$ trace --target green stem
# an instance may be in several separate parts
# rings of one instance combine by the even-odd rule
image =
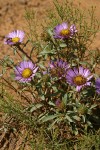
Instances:
[[[30,56],[28,56],[26,52],[18,45],[17,46],[18,50],[23,53],[26,57],[34,63]]]

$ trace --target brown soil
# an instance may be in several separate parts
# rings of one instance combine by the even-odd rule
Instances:
[[[0,0],[0,35],[0,44],[1,52],[0,59],[2,59],[5,55],[9,55],[13,58],[14,58],[13,53],[14,52],[8,49],[10,49],[9,46],[5,45],[4,45],[3,41],[5,36],[6,35],[10,32],[11,32],[16,29],[22,30],[26,31],[27,30],[26,25],[26,21],[24,17],[25,13],[25,9],[31,10],[33,9],[36,14],[36,19],[38,23],[39,24],[43,23],[44,18],[46,18],[46,14],[47,10],[52,9],[50,8],[54,9],[53,0],[9,0]],[[100,19],[100,0],[74,0],[75,7],[78,7],[78,4],[81,3],[81,9],[86,10],[90,8],[92,6],[96,6],[96,16],[99,21]],[[94,40],[94,43],[92,44],[92,48],[100,48],[100,32],[98,32],[97,36]],[[64,2],[64,0],[57,0],[60,2]],[[40,29],[40,28],[38,30],[42,31]]]
[[[33,9],[36,13],[36,17],[39,25],[39,23],[43,23],[44,18],[46,18],[46,14],[47,10],[51,8],[54,9],[53,0],[0,0],[0,36],[0,47],[1,51],[0,58],[1,60],[5,55],[9,55],[13,57],[13,53],[10,49],[9,51],[9,46],[5,45],[4,45],[3,41],[5,36],[6,35],[10,32],[16,29],[24,30],[25,31],[27,30],[26,27],[24,15],[25,15],[25,9]],[[84,10],[86,10],[92,6],[96,6],[96,16],[99,21],[100,19],[100,0],[73,0],[74,3],[77,8],[79,1],[81,4],[81,8]],[[100,32],[98,32],[97,36],[94,41],[92,45],[92,48],[100,48]],[[10,150],[14,148],[17,149],[15,150],[19,149],[18,146],[16,146],[16,148],[13,146],[15,145],[16,141],[16,137],[15,139],[14,137],[15,143],[13,143],[11,141],[12,146],[10,146],[9,150]],[[17,145],[20,145],[18,144],[22,141],[21,136],[20,138],[17,142]],[[5,132],[1,137],[0,139],[3,139],[3,136],[5,136]],[[63,0],[57,0],[60,2],[65,1]],[[12,135],[12,132],[9,138],[11,139]],[[29,148],[25,148],[25,150],[29,150]],[[2,150],[6,149],[4,148],[2,148]]]

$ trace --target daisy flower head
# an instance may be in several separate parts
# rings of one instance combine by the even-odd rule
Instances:
[[[100,78],[97,78],[95,82],[96,91],[99,95],[100,93]]]
[[[63,39],[72,38],[73,35],[77,32],[76,27],[74,24],[69,27],[67,23],[64,22],[64,23],[57,25],[54,29],[54,38],[59,39]]]
[[[90,74],[92,73],[88,70],[90,69],[83,68],[81,65],[79,68],[74,67],[73,69],[69,69],[67,72],[66,78],[68,83],[74,86],[76,86],[76,90],[79,92],[81,89],[82,88],[85,86],[90,86],[91,85],[91,81],[89,80],[94,76]]]
[[[15,72],[15,77],[16,75],[15,80],[19,80],[17,81],[25,83],[26,81],[26,83],[31,81],[32,79],[35,75],[38,69],[39,68],[35,65],[37,64],[34,64],[30,61],[25,61],[21,62],[17,67],[16,65]]]
[[[49,65],[51,74],[53,75],[51,76],[57,76],[60,80],[61,78],[66,76],[66,73],[69,67],[70,67],[67,62],[60,59],[59,61],[59,59],[56,61],[51,61],[51,63]]]
[[[12,32],[7,35],[4,40],[4,44],[12,45],[16,45],[22,43],[25,35],[26,34],[22,31],[20,30],[16,30]]]
[[[63,102],[59,99],[57,99],[55,103],[56,107],[60,110],[64,109],[64,107],[65,107]]]

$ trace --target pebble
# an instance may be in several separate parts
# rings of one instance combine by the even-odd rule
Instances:
[[[19,3],[23,5],[27,5],[29,0],[18,0]]]

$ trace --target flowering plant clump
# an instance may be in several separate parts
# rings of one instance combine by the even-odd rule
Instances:
[[[5,37],[4,42],[10,46],[14,51],[14,55],[16,62],[8,56],[4,58],[1,62],[3,68],[1,77],[4,84],[1,89],[4,96],[5,100],[2,101],[3,110],[6,110],[11,115],[30,127],[30,129],[37,131],[38,126],[40,130],[43,126],[47,132],[51,131],[59,137],[64,138],[65,134],[71,136],[84,134],[84,131],[89,130],[95,128],[96,125],[100,124],[99,119],[100,119],[97,111],[99,107],[100,93],[100,78],[98,72],[98,64],[100,61],[100,54],[98,50],[91,51],[89,48],[90,42],[95,35],[99,28],[97,20],[93,16],[93,11],[91,11],[92,17],[87,24],[86,18],[83,14],[83,12],[77,11],[69,5],[64,5],[66,9],[59,5],[59,3],[56,3],[57,12],[59,16],[58,19],[52,15],[52,19],[46,27],[43,27],[43,34],[40,35],[36,34],[36,30],[32,26],[28,35],[28,40],[22,44],[25,35],[24,31],[17,30],[10,33]],[[20,96],[16,103],[21,100],[21,108],[14,103],[6,101],[10,97],[4,88],[4,86],[6,90],[7,86],[16,93],[16,97],[14,94],[14,98]],[[29,18],[29,23],[32,18],[29,14],[25,16]],[[11,77],[8,77],[8,82],[5,76],[11,73]],[[6,108],[10,107],[10,111]],[[5,98],[6,93],[8,97]],[[84,16],[81,18],[80,20],[80,16]],[[15,115],[17,111],[18,115]],[[37,126],[33,126],[34,123]],[[26,48],[28,50],[26,53]]]

